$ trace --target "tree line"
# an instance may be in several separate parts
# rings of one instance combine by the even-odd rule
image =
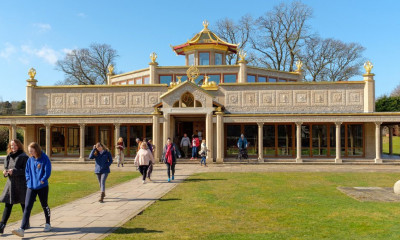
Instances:
[[[25,100],[19,101],[3,101],[0,96],[0,115],[25,115],[26,111],[25,112],[26,104]]]

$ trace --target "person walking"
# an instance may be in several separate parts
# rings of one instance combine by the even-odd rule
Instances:
[[[206,141],[205,139],[202,140],[201,149],[199,152],[199,153],[201,157],[201,166],[202,166],[203,162],[205,167],[207,166],[206,164],[206,160],[207,152],[210,150],[208,150],[206,145]]]
[[[150,164],[154,162],[154,158],[153,155],[150,150],[149,150],[146,142],[142,142],[141,147],[135,158],[135,165],[139,166],[139,170],[142,175],[142,183],[145,184],[146,176],[147,178],[147,173],[149,165]]]
[[[120,137],[117,142],[117,157],[116,155],[117,163],[118,168],[119,167],[121,163],[122,167],[124,167],[124,151],[125,147],[124,142],[122,137]]]
[[[13,234],[18,236],[23,237],[25,229],[27,229],[32,208],[38,194],[38,196],[45,215],[46,223],[43,231],[47,232],[51,230],[50,219],[50,209],[48,205],[49,184],[48,180],[51,174],[51,163],[47,155],[42,151],[40,147],[36,142],[32,142],[28,147],[28,151],[30,156],[27,161],[25,171],[25,177],[27,186],[27,190],[25,200],[25,207],[21,224],[20,228],[12,231]]]
[[[93,149],[89,156],[89,159],[95,159],[95,173],[97,176],[101,192],[99,200],[100,204],[104,202],[105,192],[105,186],[106,180],[110,172],[110,167],[113,161],[111,153],[108,150],[102,143],[98,142],[93,147]]]
[[[154,160],[154,163],[152,162],[149,163],[149,166],[147,174],[147,178],[148,178],[150,182],[151,180],[151,175],[153,170],[153,166],[155,162]],[[154,158],[154,144],[153,146],[150,138],[147,142],[148,149],[149,149],[153,156],[153,160]]]
[[[241,135],[237,143],[238,149],[239,147],[239,152],[238,156],[241,161],[241,159],[242,157],[246,159],[247,159],[247,152],[248,142],[246,138],[245,139],[244,134],[241,134]]]
[[[185,132],[184,135],[181,140],[180,145],[181,148],[184,154],[184,157],[187,158],[189,157],[188,151],[191,146],[190,139]]]
[[[29,157],[25,154],[22,143],[18,139],[14,139],[8,144],[7,153],[8,154],[4,162],[4,167],[3,176],[8,178],[6,183],[2,194],[0,197],[0,202],[5,203],[3,214],[0,224],[0,234],[3,234],[5,227],[10,216],[14,204],[20,204],[23,212],[25,208],[25,200],[27,185],[26,187],[25,171],[26,163]],[[26,228],[29,227],[29,222],[28,225]]]
[[[136,138],[137,148],[137,152],[136,153],[140,150],[142,141],[140,141],[140,138]]]
[[[199,139],[197,135],[193,135],[192,138],[192,155],[191,160],[195,159],[196,160],[197,160],[198,148],[200,145]]]
[[[167,143],[165,146],[163,150],[162,158],[164,163],[166,164],[167,168],[168,182],[172,181],[171,180],[171,171],[172,173],[172,180],[174,180],[175,169],[176,161],[177,157],[181,157],[180,154],[180,153],[175,144],[172,143],[171,138],[169,138],[167,139]]]

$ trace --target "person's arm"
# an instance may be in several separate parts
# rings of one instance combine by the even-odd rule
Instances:
[[[89,155],[89,159],[94,159],[95,158],[94,153],[96,150],[97,149],[92,149],[91,153]]]
[[[29,157],[26,164],[25,172],[25,176],[27,183],[30,179],[30,164],[31,160],[30,162]]]
[[[4,165],[3,176],[6,177],[9,175],[6,175],[8,168],[9,160],[10,156],[8,155],[4,161]]]
[[[111,152],[108,151],[108,166],[111,166],[113,162],[113,158],[112,157]]]
[[[137,152],[134,162],[134,165],[139,166],[137,165],[139,157],[139,152]]]
[[[45,172],[44,176],[40,180],[42,184],[48,180],[51,174],[51,163],[48,157],[43,153],[42,152],[42,157],[44,157],[44,161],[45,167],[44,165]]]

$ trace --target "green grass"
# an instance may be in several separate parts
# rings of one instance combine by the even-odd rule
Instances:
[[[174,239],[218,239],[320,239],[400,239],[400,229],[397,225],[400,221],[400,203],[358,202],[335,189],[339,186],[367,186],[390,187],[397,181],[399,177],[397,173],[306,173],[203,173],[192,176],[143,212],[117,230],[105,239]]]
[[[400,155],[400,137],[398,136],[394,136],[393,139],[393,154]],[[384,155],[385,154],[389,154],[389,137],[383,136],[383,140],[382,145]]]
[[[0,151],[0,156],[8,155],[7,154],[7,152],[5,151]]]
[[[93,172],[85,171],[53,171],[49,181],[49,197],[48,201],[50,208],[52,208],[86,196],[95,192],[99,191],[99,187],[97,178]],[[106,189],[113,186],[132,179],[141,175],[137,172],[134,173],[130,172],[113,172],[107,177]],[[16,221],[22,219],[22,211],[19,204],[14,206],[9,222]],[[38,198],[32,211],[32,215],[43,211]],[[3,189],[7,178],[1,178],[1,189]],[[0,202],[0,213],[2,213],[4,208],[4,204]]]

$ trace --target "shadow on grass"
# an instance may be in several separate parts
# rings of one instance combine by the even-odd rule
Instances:
[[[115,234],[123,234],[140,233],[163,233],[163,231],[154,230],[143,228],[126,228],[122,227],[117,230],[118,231],[112,232]]]
[[[184,180],[184,183],[201,182],[206,181],[226,181],[227,179],[218,178],[212,179],[207,179],[195,178],[192,178]]]
[[[154,198],[134,198],[130,199],[124,198],[107,198],[103,201],[108,202],[120,202],[124,201],[128,202],[137,201],[165,201],[163,202],[172,201],[179,201],[183,199],[178,198],[168,198],[164,199]]]

